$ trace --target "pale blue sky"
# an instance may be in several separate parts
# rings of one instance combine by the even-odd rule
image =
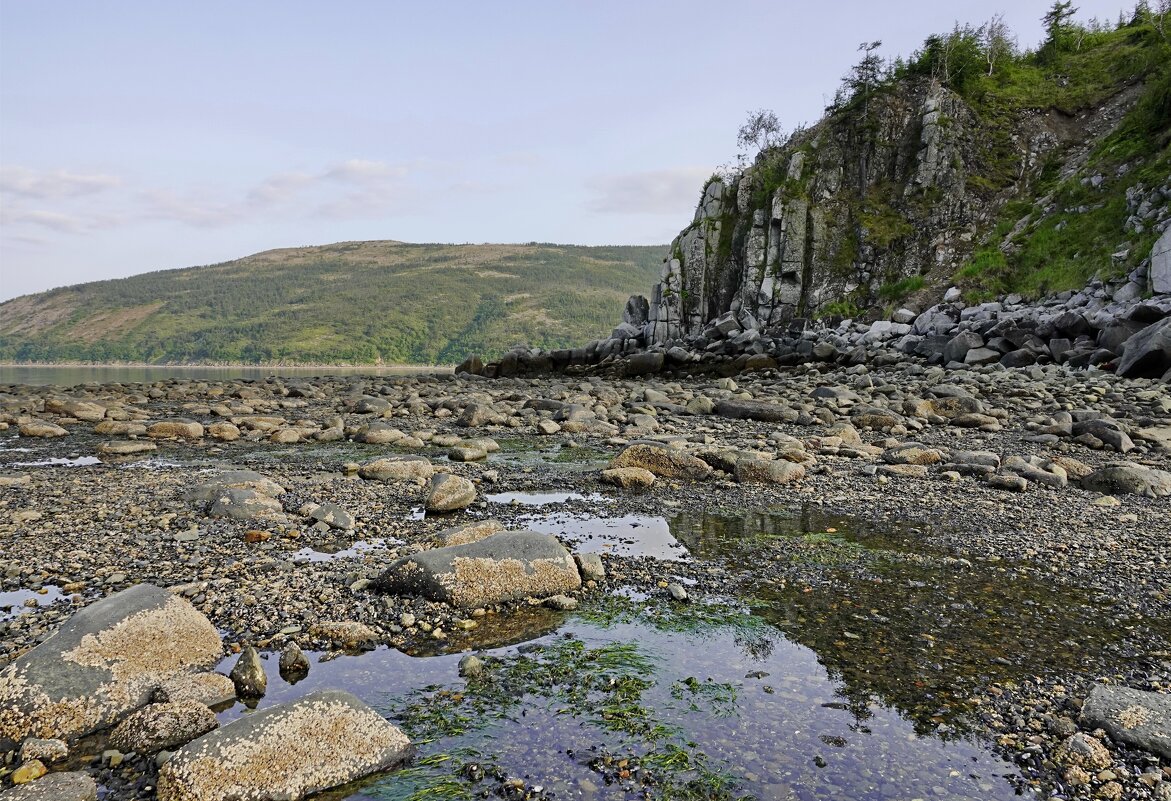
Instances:
[[[927,35],[1002,12],[1023,46],[1037,43],[1048,0],[782,3],[759,0],[532,2],[199,2],[0,0],[0,300],[57,286],[148,271],[223,261],[266,249],[358,239],[396,239],[415,242],[552,242],[587,244],[666,244],[690,218],[703,178],[735,155],[735,130],[751,108],[774,108],[785,127],[816,120],[863,40],[882,39],[884,55],[909,54]],[[1079,17],[1117,18],[1121,5],[1103,0],[1084,0]]]

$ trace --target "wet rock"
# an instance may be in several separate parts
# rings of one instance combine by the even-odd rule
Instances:
[[[1115,686],[1095,685],[1082,708],[1081,717],[1086,726],[1103,729],[1115,740],[1171,760],[1171,695]]]
[[[469,544],[423,551],[395,561],[376,581],[375,586],[380,590],[396,594],[419,595],[457,607],[472,608],[528,597],[545,597],[578,589],[581,580],[573,559],[560,542],[550,535],[522,531],[501,533]]]
[[[33,759],[25,762],[13,771],[10,778],[14,785],[21,786],[35,781],[48,774],[48,769],[41,760]]]
[[[689,594],[683,586],[677,583],[669,583],[667,587],[668,593],[672,599],[678,602],[686,602],[690,600]]]
[[[66,620],[57,633],[0,672],[0,751],[9,750],[29,736],[69,739],[101,728],[148,702],[157,685],[179,674],[212,667],[222,654],[222,642],[213,625],[186,601],[158,587],[143,583],[95,602]]]
[[[68,772],[50,773],[33,782],[19,785],[0,794],[4,801],[97,801],[97,786],[94,780],[84,772]]]
[[[1104,494],[1133,494],[1156,498],[1171,495],[1171,472],[1151,469],[1136,464],[1127,463],[1110,465],[1099,469],[1081,479],[1082,486],[1086,489]]]
[[[424,457],[412,455],[400,455],[379,458],[360,466],[358,472],[363,479],[388,482],[397,481],[411,481],[428,479],[435,473],[431,462]]]
[[[485,668],[483,660],[477,656],[472,654],[468,654],[460,659],[458,666],[458,672],[460,676],[467,678],[473,678],[482,674]]]
[[[464,478],[440,472],[432,477],[426,504],[427,511],[440,512],[449,512],[463,509],[471,505],[477,497],[475,486],[472,482]]]
[[[436,535],[435,539],[438,546],[445,547],[465,544],[483,539],[504,530],[505,526],[500,521],[493,519],[471,522],[442,530]]]
[[[551,609],[559,611],[571,611],[577,609],[578,603],[575,598],[561,594],[548,597],[544,600],[543,605]]]
[[[247,646],[242,651],[229,675],[238,696],[245,699],[261,698],[265,694],[267,686],[267,677],[261,657],[253,646]]]
[[[604,482],[625,489],[650,487],[655,482],[655,475],[651,471],[638,467],[620,467],[600,471],[600,479]]]
[[[217,727],[218,721],[214,712],[207,706],[197,701],[183,701],[151,704],[131,714],[116,726],[110,736],[110,745],[124,752],[134,752],[142,754],[152,754],[162,750],[169,750],[187,743]]]
[[[655,444],[635,443],[625,448],[610,464],[610,469],[630,467],[641,468],[659,477],[695,480],[705,480],[711,476],[711,468],[702,460],[692,455]]]
[[[287,681],[303,678],[309,672],[311,665],[308,658],[297,643],[289,642],[282,650],[279,657],[278,667],[281,677]]]
[[[320,691],[283,705],[266,708],[237,720],[180,748],[160,770],[158,785],[158,801],[219,801],[228,796],[244,799],[296,799],[402,765],[413,755],[409,739],[372,709],[348,693],[337,691]]]

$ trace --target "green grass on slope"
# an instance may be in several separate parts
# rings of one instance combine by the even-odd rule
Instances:
[[[576,345],[607,334],[618,321],[627,295],[646,292],[656,279],[665,247],[586,247],[547,245],[412,245],[394,242],[358,242],[266,252],[225,264],[161,272],[55,290],[0,304],[0,359],[27,361],[90,361],[300,363],[454,363],[472,352],[491,357],[519,343],[548,348]]]

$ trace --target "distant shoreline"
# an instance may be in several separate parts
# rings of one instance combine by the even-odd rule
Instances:
[[[455,365],[419,365],[403,364],[385,365],[367,364],[243,363],[163,363],[117,362],[100,363],[84,362],[0,362],[0,368],[72,368],[117,369],[129,368],[140,369],[156,368],[161,369],[276,369],[321,370],[337,369],[354,370],[358,369],[385,370],[416,370],[445,371],[454,370]]]

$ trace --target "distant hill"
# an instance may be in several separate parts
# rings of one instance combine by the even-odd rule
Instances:
[[[46,362],[255,363],[447,364],[457,362],[470,353],[495,356],[520,342],[543,348],[572,346],[607,334],[619,320],[626,298],[656,281],[667,246],[449,245],[372,241],[272,250],[222,264],[149,273],[128,278],[88,283],[17,298],[0,304],[0,360]]]

